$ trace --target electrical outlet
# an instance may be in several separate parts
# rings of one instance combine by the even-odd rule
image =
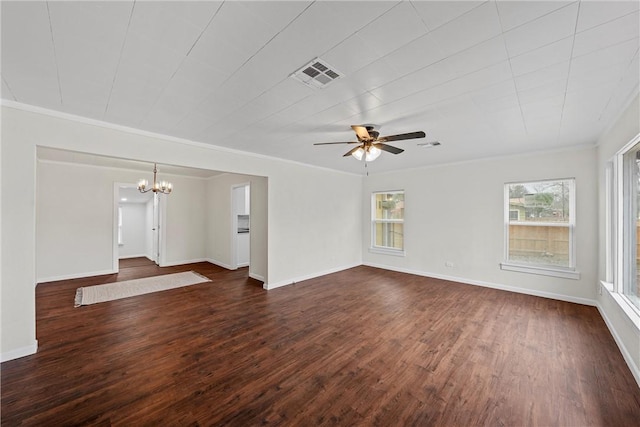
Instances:
[[[446,261],[445,264],[445,266],[451,268],[455,267],[455,264],[454,263],[450,261]]]
[[[598,286],[598,293],[601,297],[603,293],[602,289],[603,287],[600,283]]]

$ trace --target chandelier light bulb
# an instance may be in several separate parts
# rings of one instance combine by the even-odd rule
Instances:
[[[141,193],[145,193],[151,191],[155,193],[170,194],[173,187],[171,183],[164,180],[160,182],[157,181],[157,166],[154,162],[153,177],[153,183],[151,188],[147,188],[149,184],[147,180],[143,179],[139,180],[138,185],[138,189]]]

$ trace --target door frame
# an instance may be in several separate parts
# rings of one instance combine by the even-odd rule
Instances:
[[[118,233],[118,211],[120,200],[120,188],[137,188],[137,184],[134,184],[126,182],[114,182],[113,197],[113,214],[112,257],[112,270],[115,274],[119,272],[119,256]],[[166,217],[166,199],[163,197],[158,197],[158,204],[159,225],[158,246],[159,253],[158,258],[158,265],[162,267],[165,263],[166,243],[166,233],[164,225],[164,220]]]
[[[231,233],[230,234],[230,269],[235,271],[238,267],[237,244],[237,239],[238,235],[237,231],[238,223],[237,216],[238,214],[235,208],[236,204],[235,195],[235,190],[238,188],[249,187],[249,199],[251,199],[251,181],[243,183],[235,184],[231,185],[230,192]],[[249,267],[251,263],[251,257],[249,253]],[[250,248],[251,246],[251,233],[250,235]],[[250,202],[250,210],[252,205]]]

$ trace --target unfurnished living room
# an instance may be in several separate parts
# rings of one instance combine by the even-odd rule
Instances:
[[[0,291],[1,425],[6,426],[108,425],[451,426],[637,426],[640,421],[640,1],[66,1],[1,1]]]

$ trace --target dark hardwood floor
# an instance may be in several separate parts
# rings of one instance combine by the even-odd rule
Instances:
[[[247,277],[247,268],[231,272],[205,262],[165,269],[133,260],[122,263],[120,274],[42,284],[36,288],[38,354],[2,363],[1,418],[3,426],[117,425],[122,426],[154,425],[173,426],[218,425],[247,426],[265,424],[291,426],[313,425],[446,426],[492,425],[513,426],[637,426],[640,421],[640,391],[596,308],[388,271],[363,266],[273,290],[263,291],[260,283]],[[73,305],[76,287],[188,270],[193,270],[212,278],[212,282],[74,309]]]

